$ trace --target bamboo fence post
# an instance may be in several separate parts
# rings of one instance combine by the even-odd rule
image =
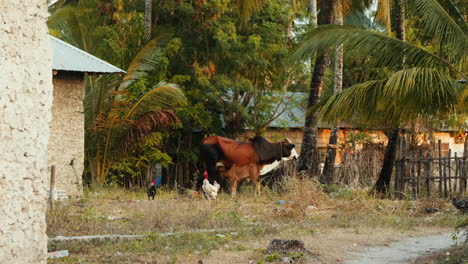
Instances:
[[[456,194],[459,185],[458,182],[461,179],[458,176],[458,160],[457,153],[455,150],[454,155],[455,170],[454,181],[454,191]],[[461,187],[461,183],[460,181],[460,185]]]
[[[56,169],[55,165],[52,165],[51,168],[51,177],[50,181],[49,204],[51,210],[54,210],[55,192],[54,193],[55,187],[55,183]]]
[[[417,197],[420,197],[420,193],[421,175],[421,166],[422,160],[421,162],[422,156],[422,149],[420,149],[419,152],[418,157],[417,174],[417,186],[416,190],[417,194]]]
[[[442,155],[441,144],[441,140],[438,140],[438,147],[439,165],[439,194],[441,198],[443,196],[442,183],[443,174],[442,173]]]
[[[416,189],[415,164],[415,158],[414,151],[411,151],[410,154],[410,181],[411,187],[412,199],[416,199]]]
[[[465,138],[464,147],[463,157],[461,169],[462,171],[461,175],[463,187],[463,193],[467,192],[466,191],[467,183],[467,178],[468,168],[467,164],[468,150],[468,134]]]
[[[448,193],[447,176],[447,170],[446,159],[448,158],[442,158],[443,162],[442,165],[443,163],[443,178],[444,186],[443,184],[444,193],[444,197],[447,198],[448,198]]]
[[[432,175],[432,164],[434,156],[434,140],[432,130],[430,130],[429,133],[429,150],[427,162],[426,181],[427,197],[430,197],[431,195],[431,188],[430,183]]]
[[[448,181],[449,193],[451,196],[452,190],[452,185],[451,181],[452,183],[451,172],[451,149],[449,149],[448,158],[448,169],[447,167],[448,173],[448,179],[447,177]]]

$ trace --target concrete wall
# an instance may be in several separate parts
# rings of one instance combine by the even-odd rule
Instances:
[[[53,82],[54,88],[53,92],[54,98],[52,110],[52,121],[50,124],[50,136],[48,148],[48,165],[56,165],[56,190],[66,190],[69,196],[80,196],[82,193],[82,176],[84,160],[84,111],[83,107],[84,89],[84,81],[82,75],[67,75],[59,74],[53,78]]]
[[[46,186],[48,182],[47,165],[47,155],[46,151],[49,134],[50,109],[52,101],[51,51],[45,22],[47,17],[46,0],[0,0],[0,141],[1,145],[0,162],[0,263],[13,263],[17,264],[28,263],[46,263],[46,246],[47,242],[45,216],[46,208]]]

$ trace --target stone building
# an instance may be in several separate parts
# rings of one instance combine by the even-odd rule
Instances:
[[[50,137],[48,147],[48,158],[49,172],[52,165],[56,165],[56,190],[66,191],[69,196],[78,196],[82,194],[82,177],[84,162],[84,111],[83,107],[84,91],[84,76],[94,74],[122,74],[126,72],[98,58],[52,36],[49,36],[53,54],[52,66],[53,76],[53,95],[52,118],[50,125]]]
[[[51,118],[50,110],[52,103],[51,51],[47,30],[46,21],[48,14],[45,0],[20,0],[16,1],[0,0],[0,79],[0,215],[0,263],[35,264],[46,263],[46,251],[47,241],[45,216],[46,208],[46,198],[45,191],[48,183],[47,164],[47,146],[49,135],[49,122]]]

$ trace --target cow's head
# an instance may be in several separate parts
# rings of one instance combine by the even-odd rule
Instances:
[[[299,156],[296,150],[295,149],[295,144],[292,143],[289,139],[285,138],[282,142],[281,140],[282,154],[282,158],[284,158],[291,159],[296,158]]]

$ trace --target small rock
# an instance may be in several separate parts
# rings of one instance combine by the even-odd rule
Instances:
[[[221,234],[216,234],[216,237],[223,237],[221,238],[227,237],[225,235]]]
[[[271,254],[275,252],[285,253],[288,252],[309,252],[305,249],[303,241],[297,240],[289,240],[273,239],[269,244],[267,251],[268,254]]]
[[[118,252],[114,253],[114,256],[120,256],[123,254],[121,252],[117,251]]]
[[[288,257],[282,257],[281,260],[282,263],[294,263],[294,260],[292,258]]]
[[[286,203],[286,201],[285,200],[281,200],[277,202],[277,204],[282,205]]]

